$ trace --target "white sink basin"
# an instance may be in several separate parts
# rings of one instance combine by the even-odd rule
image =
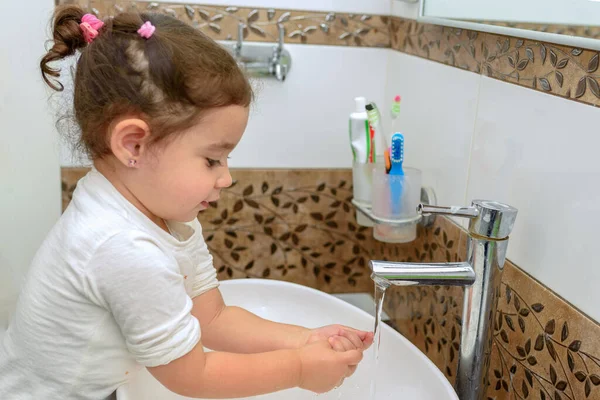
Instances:
[[[430,360],[405,338],[387,325],[383,325],[379,361],[379,365],[375,369],[374,354],[374,345],[369,349],[354,375],[346,380],[340,388],[326,394],[319,395],[300,389],[294,389],[251,398],[265,400],[306,400],[311,399],[328,400],[332,399],[357,400],[408,399],[431,400],[459,399],[445,377]],[[365,330],[373,330],[374,318],[367,313],[341,300],[317,290],[290,283],[271,280],[245,279],[243,280],[229,280],[221,283],[220,289],[227,304],[240,306],[264,318],[280,322],[296,324],[312,328],[337,323]],[[141,369],[126,386],[122,386],[117,392],[117,400],[182,400],[187,398],[176,395],[168,391],[145,370]],[[370,383],[373,376],[377,377],[375,399],[370,399]]]

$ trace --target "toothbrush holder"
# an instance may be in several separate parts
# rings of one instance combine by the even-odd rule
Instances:
[[[353,182],[353,199],[359,204],[364,207],[371,207],[372,195],[372,176],[374,164],[370,163],[361,163],[354,161],[353,164],[352,174]],[[374,227],[374,222],[372,221],[361,212],[357,210],[356,213],[356,218],[358,225],[369,227]]]
[[[373,230],[373,235],[376,240],[392,243],[404,243],[414,241],[417,235],[417,225],[421,218],[417,211],[417,207],[421,201],[422,174],[420,170],[404,166],[404,175],[390,175],[385,172],[385,167],[384,163],[377,163],[372,172],[372,214],[379,219],[393,221],[393,223],[376,223]]]

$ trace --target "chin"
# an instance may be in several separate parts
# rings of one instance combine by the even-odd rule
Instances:
[[[198,214],[195,210],[185,215],[179,215],[169,219],[169,220],[181,223],[188,223],[193,221],[193,220],[197,218]]]

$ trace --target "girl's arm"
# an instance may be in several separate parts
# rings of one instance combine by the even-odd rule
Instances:
[[[226,306],[218,289],[213,289],[193,299],[192,315],[196,317],[200,323],[202,334],[203,345],[215,351],[226,351],[238,353],[255,353],[283,349],[290,349],[297,348],[305,344],[310,333],[309,329],[299,326],[273,322],[262,318],[242,308],[231,306]]]
[[[198,343],[191,352],[165,365],[147,368],[150,373],[169,390],[182,396],[201,398],[237,398],[255,396],[291,388],[297,386],[318,393],[326,392],[342,384],[344,378],[351,375],[362,358],[362,350],[353,350],[341,352],[333,350],[327,341],[319,341],[299,349],[290,349],[254,354],[237,354],[221,352],[204,352],[202,342]]]
[[[226,306],[219,290],[215,288],[193,299],[193,304],[192,314],[199,320],[202,331],[202,340],[205,346],[213,350],[240,353],[252,353],[263,352],[281,349],[291,349],[300,347],[318,340],[334,339],[331,343],[336,350],[365,349],[369,347],[372,342],[373,334],[338,325],[333,325],[316,329],[309,329],[299,326],[274,322],[259,317],[243,308],[232,306]]]

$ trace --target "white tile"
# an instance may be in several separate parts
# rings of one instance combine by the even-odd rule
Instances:
[[[231,166],[249,168],[269,167],[274,168],[350,168],[352,158],[348,136],[348,116],[354,109],[354,97],[363,96],[376,101],[383,101],[386,66],[389,49],[349,48],[332,46],[288,45],[288,49],[292,55],[293,67],[284,83],[270,79],[261,80],[247,130],[239,145],[232,154]]]
[[[237,0],[233,2],[230,0],[221,0],[201,1],[196,0],[189,1],[185,4],[208,4],[220,6],[230,6],[233,4],[240,7],[254,7],[265,8],[272,7],[278,9],[287,9],[317,11],[329,11],[349,13],[362,13],[384,15],[390,15],[390,0],[371,0],[367,1],[361,0]],[[171,2],[180,4],[181,0],[164,0],[165,3]]]
[[[391,13],[394,16],[401,17],[407,19],[417,19],[419,14],[420,6],[420,1],[414,2],[409,2],[401,0],[391,0],[392,4]]]
[[[395,128],[405,135],[405,156],[406,164],[423,170],[423,185],[433,187],[437,195],[439,205],[466,205],[466,182],[469,160],[469,156],[476,112],[476,107],[480,76],[476,74],[449,67],[441,64],[393,51],[390,57],[386,90],[386,101],[381,106],[388,132],[392,130],[389,118],[391,103],[396,94],[402,95],[401,113]]]
[[[468,188],[468,197],[502,201],[518,208],[519,214],[509,246],[508,258],[596,320],[600,322],[600,290],[600,261],[593,255],[598,246],[600,219],[600,164],[597,160],[600,137],[597,132],[600,109],[484,77],[482,83]]]

